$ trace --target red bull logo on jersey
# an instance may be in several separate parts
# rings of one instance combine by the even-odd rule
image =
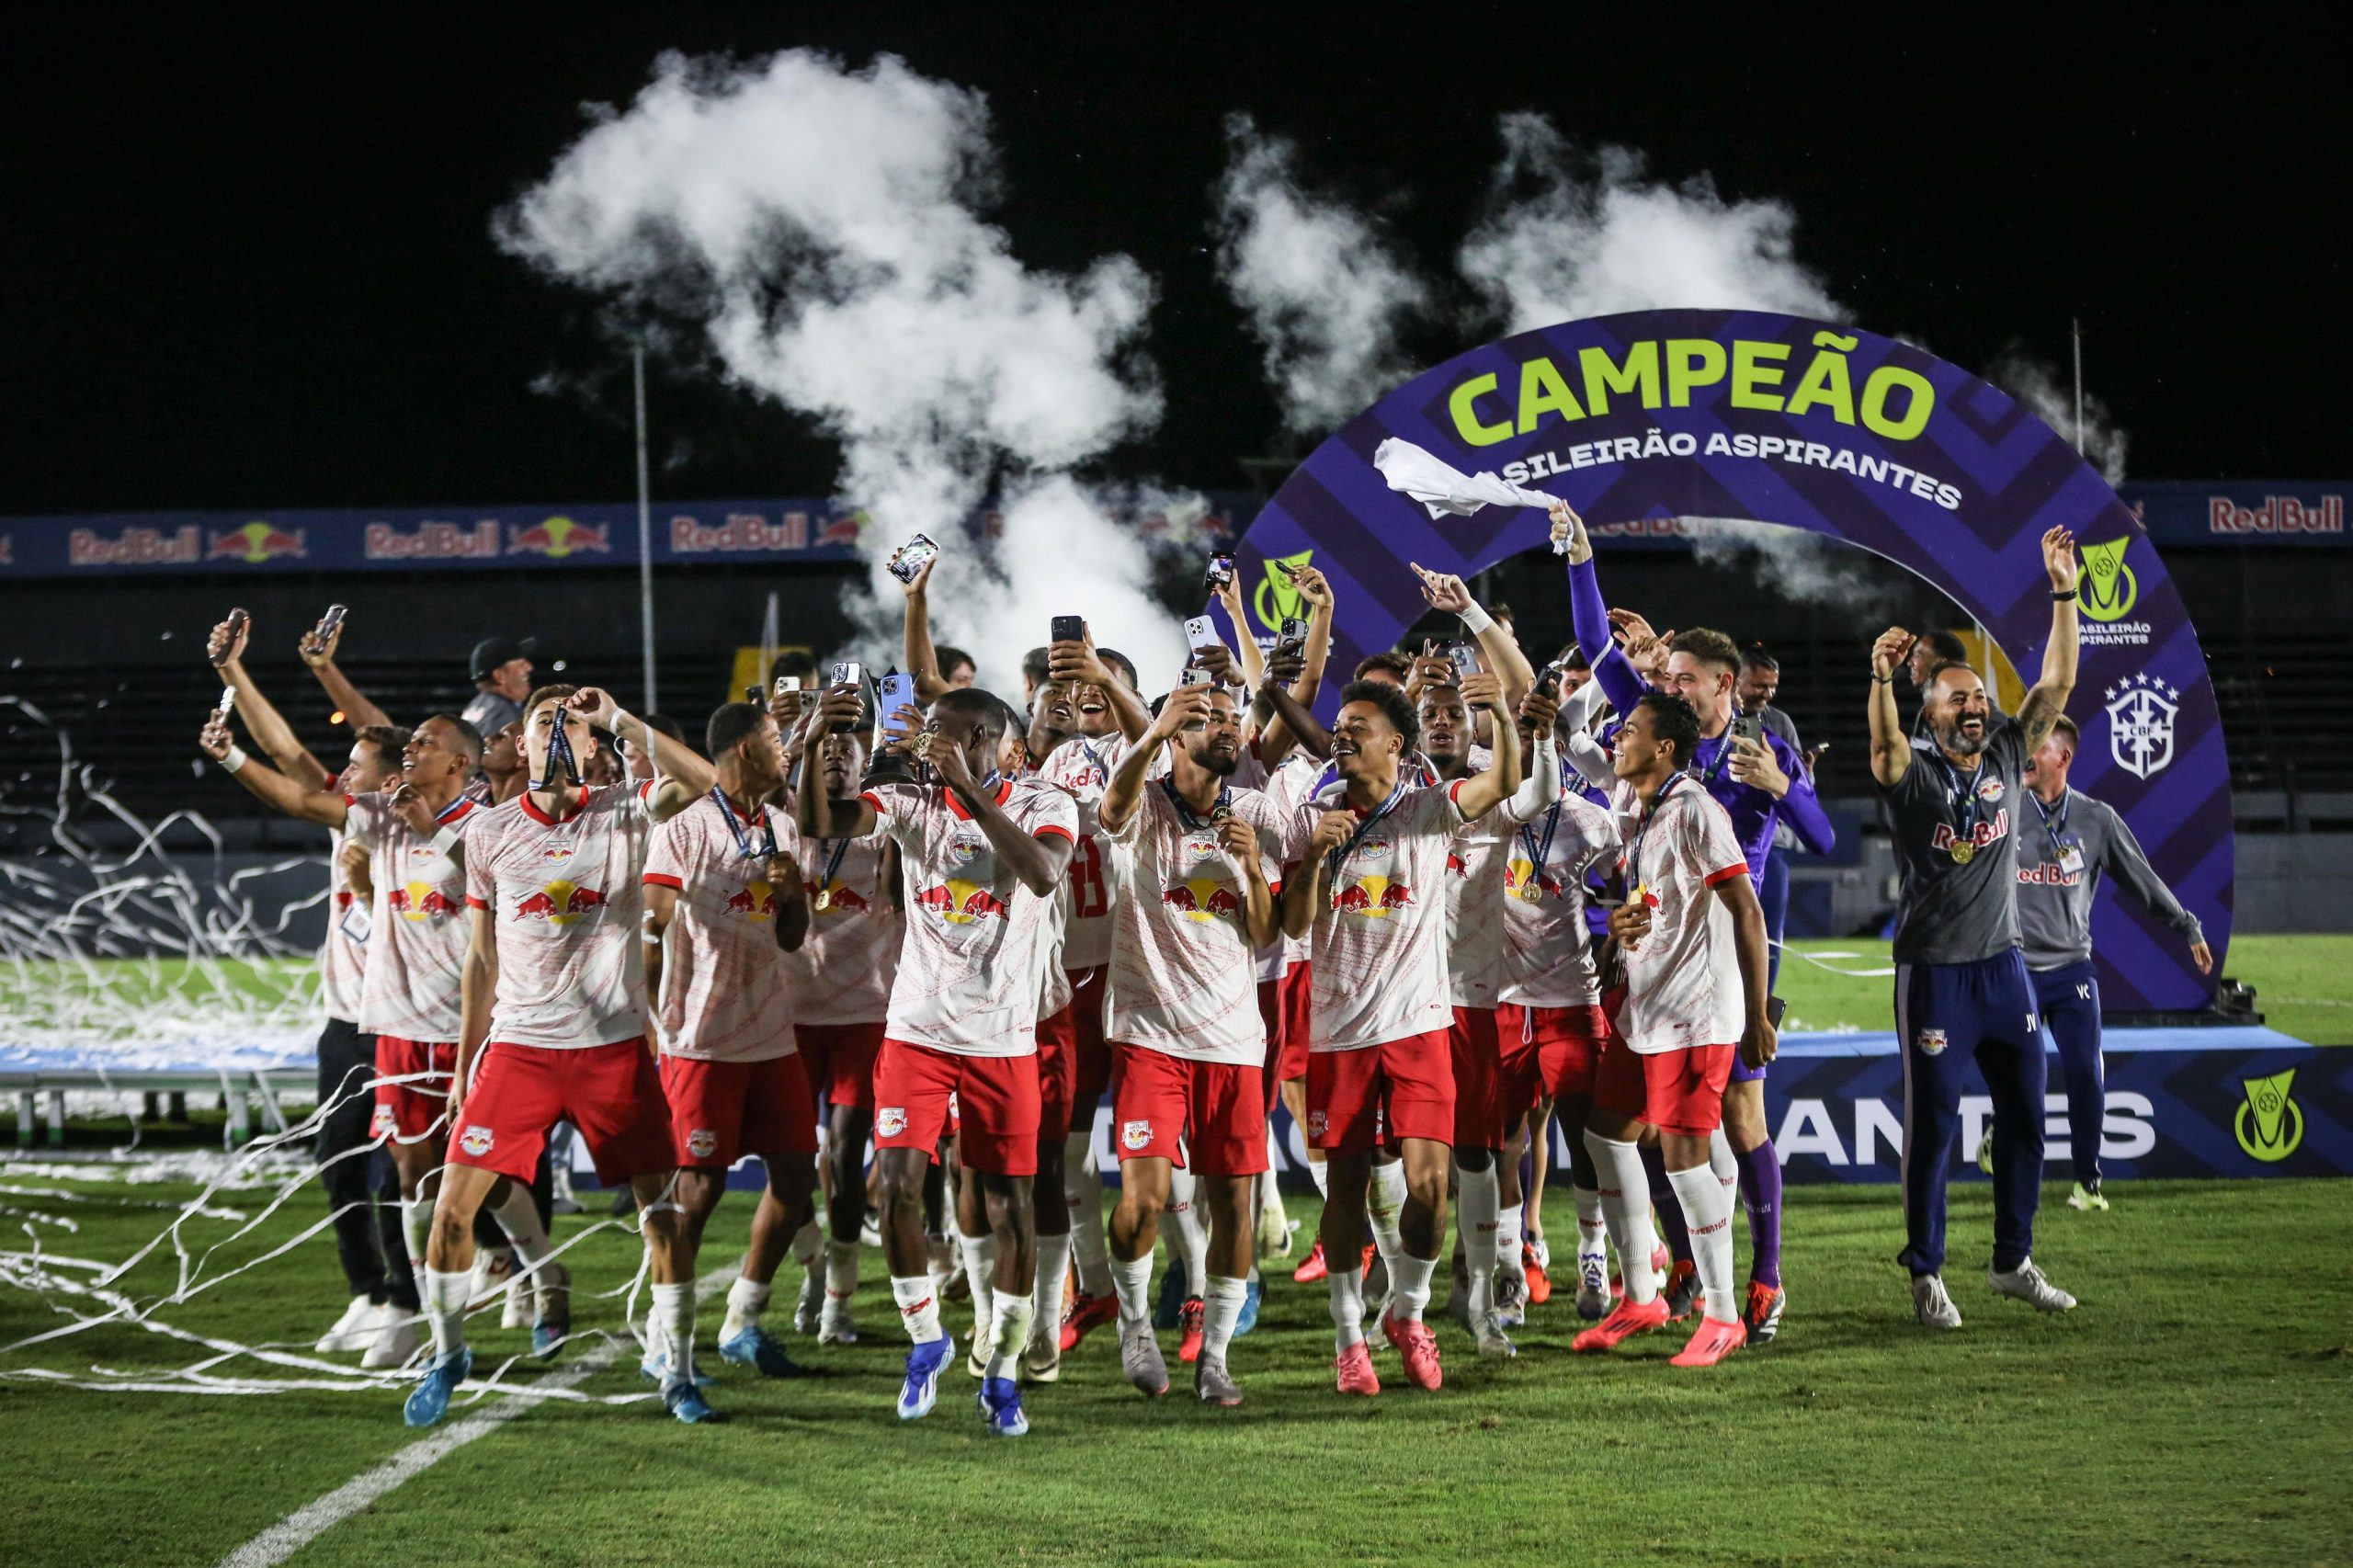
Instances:
[[[773,887],[765,881],[756,881],[725,898],[724,906],[729,913],[742,915],[754,921],[767,921],[776,917],[777,906]]]
[[[1505,881],[1506,895],[1532,903],[1540,902],[1546,897],[1559,898],[1564,895],[1564,884],[1560,877],[1540,869],[1527,858],[1516,858],[1507,861],[1505,868]]]
[[[904,1108],[892,1106],[879,1107],[876,1116],[875,1130],[877,1135],[887,1138],[903,1134],[907,1129],[907,1116]]]
[[[1467,880],[1468,872],[1467,861],[1460,853],[1449,851],[1447,858],[1447,873],[1452,876]]]
[[[609,553],[608,526],[584,524],[563,516],[554,516],[529,527],[509,525],[506,554],[538,553],[550,559],[561,559],[580,552]]]
[[[715,1131],[708,1129],[696,1129],[689,1131],[686,1141],[686,1149],[690,1157],[699,1160],[709,1160],[716,1154],[719,1143]]]
[[[397,913],[409,921],[423,921],[449,916],[456,913],[456,902],[438,890],[423,881],[410,881],[387,890],[386,900],[388,912]]]
[[[933,913],[949,925],[969,925],[989,917],[1003,919],[1009,914],[1006,904],[989,889],[961,879],[950,879],[946,883],[924,890],[915,900],[916,908]]]
[[[821,917],[871,914],[871,904],[870,900],[845,882],[834,881],[813,892],[812,901],[814,914]]]
[[[209,558],[233,559],[258,564],[280,556],[303,557],[306,553],[303,529],[281,530],[266,522],[255,521],[234,529],[210,534]]]
[[[1370,918],[1384,918],[1395,911],[1414,905],[1415,899],[1410,884],[1393,881],[1384,876],[1377,874],[1359,878],[1335,892],[1332,897],[1332,907],[1339,913],[1356,915]]]
[[[520,919],[545,919],[561,927],[607,906],[607,896],[598,890],[578,886],[566,880],[549,882],[541,891],[526,895],[516,904],[515,916]]]
[[[1975,850],[1981,852],[2009,836],[2009,817],[2006,807],[1997,812],[1991,821],[1978,823],[1969,839]],[[1957,835],[1949,824],[1938,823],[1931,834],[1931,848],[1937,851],[1949,853],[1956,841]]]
[[[1121,1129],[1121,1146],[1131,1152],[1139,1152],[1149,1146],[1153,1140],[1153,1127],[1150,1119],[1132,1119],[1123,1121]]]
[[[1232,884],[1215,880],[1196,878],[1165,888],[1163,894],[1163,904],[1193,923],[1205,923],[1221,918],[1238,919],[1243,910],[1242,901]]]
[[[379,1102],[374,1108],[370,1124],[369,1136],[373,1139],[390,1138],[397,1132],[396,1116],[392,1106],[388,1103]]]
[[[469,1124],[459,1140],[461,1152],[470,1156],[479,1158],[490,1153],[494,1145],[494,1136],[492,1129],[477,1124]]]

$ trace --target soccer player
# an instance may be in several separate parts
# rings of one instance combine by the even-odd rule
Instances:
[[[1945,1256],[1946,1185],[1955,1145],[1963,1060],[1974,1057],[1995,1102],[1995,1245],[1988,1278],[1995,1290],[2051,1312],[2073,1309],[2076,1300],[2049,1282],[2030,1256],[2042,1172],[2046,1074],[2035,1000],[2020,946],[2014,813],[2022,810],[2024,762],[2052,733],[2075,680],[2077,566],[2072,535],[2054,527],[2040,540],[2053,619],[2038,679],[2015,719],[1994,720],[1984,683],[1967,665],[1942,664],[1927,675],[1923,706],[1934,740],[1916,751],[1897,713],[1892,680],[1915,639],[1900,627],[1883,632],[1872,648],[1870,721],[1872,775],[1887,804],[1903,880],[1894,943],[1896,1028],[1904,1062],[1905,1139],[1903,1164],[1907,1244],[1898,1258],[1910,1271],[1915,1316],[1924,1326],[1955,1330],[1962,1322],[1940,1277]]]
[[[577,1129],[605,1185],[630,1184],[636,1194],[651,1266],[655,1315],[671,1343],[691,1345],[692,1286],[684,1215],[672,1192],[676,1167],[665,1100],[645,1035],[641,879],[649,829],[709,790],[713,771],[700,757],[626,714],[603,689],[556,685],[534,690],[522,707],[532,789],[469,826],[465,861],[471,931],[462,976],[460,1051],[449,1111],[452,1132],[430,1234],[424,1293],[435,1355],[404,1412],[410,1426],[435,1425],[472,1363],[462,1332],[476,1212],[504,1176],[518,1185],[530,1181],[549,1127],[561,1117]],[[665,775],[662,782],[587,789],[581,781],[593,729],[641,731]],[[552,1356],[568,1332],[568,1305],[555,1315],[543,1299],[533,1347]],[[665,1404],[685,1420],[709,1415],[690,1383],[664,1388]]]
[[[1345,687],[1331,739],[1336,781],[1301,805],[1291,827],[1280,903],[1287,934],[1310,937],[1312,1028],[1307,1095],[1307,1138],[1326,1152],[1329,1199],[1320,1223],[1330,1293],[1338,1390],[1370,1396],[1380,1388],[1364,1339],[1359,1255],[1374,1144],[1383,1141],[1402,1154],[1407,1191],[1382,1327],[1416,1387],[1435,1391],[1442,1378],[1437,1344],[1421,1319],[1443,1238],[1454,1114],[1442,887],[1455,829],[1492,811],[1518,782],[1517,744],[1505,714],[1489,769],[1443,787],[1412,787],[1402,775],[1419,740],[1417,717],[1397,686],[1359,680]]]
[[[1279,856],[1284,824],[1264,794],[1230,785],[1245,748],[1233,692],[1204,684],[1173,691],[1142,741],[1118,763],[1100,799],[1098,824],[1125,852],[1115,856],[1109,1029],[1119,1066],[1113,1122],[1123,1187],[1109,1235],[1119,1304],[1123,1369],[1148,1397],[1166,1392],[1167,1370],[1154,1332],[1148,1290],[1159,1215],[1170,1198],[1172,1170],[1180,1160],[1196,1175],[1194,1205],[1208,1211],[1207,1276],[1194,1389],[1203,1402],[1235,1406],[1243,1397],[1227,1367],[1227,1351],[1244,1304],[1254,1246],[1254,1178],[1267,1170],[1264,1027],[1256,994],[1254,954],[1280,930],[1264,858]],[[1165,758],[1167,772],[1148,781],[1156,758]]]
[[[790,826],[772,814],[766,801],[784,787],[782,744],[773,719],[762,707],[741,701],[721,706],[707,723],[706,743],[717,774],[712,790],[655,828],[644,867],[645,971],[654,1007],[678,1175],[676,1199],[685,1210],[684,1271],[689,1278],[705,1225],[725,1190],[726,1172],[744,1153],[757,1154],[767,1175],[741,1279],[760,1283],[759,1261],[773,1262],[812,1211],[817,1142],[809,1078],[795,1040],[795,1002],[785,956],[801,946],[811,920]],[[667,1298],[654,1358],[667,1402],[682,1420],[708,1418],[695,1414],[691,1290],[679,1309]],[[779,1345],[753,1323],[721,1339],[722,1358],[775,1378],[801,1372]]]
[[[2018,915],[2023,950],[2037,1008],[2056,1042],[2064,1078],[2074,1184],[2068,1205],[2078,1210],[2108,1210],[2100,1165],[2105,1096],[2100,1046],[2101,1018],[2096,971],[2091,960],[2090,915],[2103,871],[2187,941],[2200,972],[2211,972],[2213,960],[2197,916],[2185,909],[2151,867],[2131,830],[2113,808],[2068,786],[2068,775],[2080,736],[2075,722],[2062,714],[2053,721],[2051,733],[2027,760],[2023,779],[2035,820],[2017,835]]]
[[[1779,661],[1762,643],[1751,642],[1741,648],[1739,681],[1734,694],[1740,716],[1756,720],[1765,733],[1779,737],[1798,758],[1810,779],[1816,756],[1804,748],[1790,714],[1773,704],[1781,682]],[[1790,854],[1798,840],[1787,823],[1777,823],[1763,874],[1756,886],[1766,914],[1773,977],[1777,982],[1787,922]]]
[[[1595,1162],[1609,1236],[1619,1248],[1627,1293],[1607,1317],[1572,1341],[1578,1352],[1602,1351],[1669,1321],[1654,1269],[1650,1199],[1637,1145],[1655,1128],[1670,1181],[1692,1242],[1705,1312],[1675,1366],[1712,1366],[1746,1343],[1745,1323],[1733,1310],[1731,1193],[1711,1163],[1734,1050],[1754,1067],[1771,1061],[1778,1042],[1768,1012],[1764,922],[1729,813],[1686,769],[1699,745],[1699,716],[1681,696],[1652,691],[1631,703],[1616,739],[1614,811],[1622,841],[1625,902],[1609,915],[1609,926],[1624,955],[1627,985],[1614,1031],[1601,1051],[1585,1140]]]
[[[1741,662],[1737,646],[1722,632],[1699,627],[1669,635],[1657,686],[1688,700],[1700,720],[1700,739],[1682,761],[1730,815],[1754,888],[1761,888],[1775,832],[1785,823],[1809,850],[1826,855],[1836,837],[1800,755],[1779,736],[1762,729],[1742,734],[1734,695]],[[1781,1174],[1764,1108],[1765,1062],[1733,1062],[1722,1120],[1747,1215],[1751,1243],[1751,1275],[1740,1312],[1752,1345],[1768,1342],[1778,1332],[1787,1300],[1780,1275]],[[1636,641],[1650,637],[1649,626],[1631,613],[1606,611],[1585,526],[1566,503],[1556,503],[1552,512],[1553,538],[1566,543],[1573,612],[1578,641],[1606,697],[1621,712],[1629,711],[1645,688],[1626,653],[1611,643],[1613,619]],[[1696,1286],[1696,1267],[1677,1263],[1667,1290],[1673,1317],[1687,1315]],[[1728,1303],[1713,1302],[1709,1310],[1721,1318]]]
[[[820,796],[816,769],[804,769],[798,806],[804,837],[859,838],[883,828],[899,846],[911,895],[899,970],[875,1071],[882,1237],[895,1298],[913,1344],[897,1407],[902,1420],[927,1415],[954,1344],[941,1325],[923,1233],[923,1176],[957,1102],[959,1161],[978,1181],[995,1245],[993,1339],[977,1403],[991,1434],[1017,1437],[1029,1430],[1015,1374],[1029,1337],[1036,1259],[1032,1186],[1038,1165],[1039,1102],[1037,1041],[1040,936],[1066,876],[1079,822],[1071,796],[1039,780],[1005,778],[996,766],[1011,710],[980,688],[954,688],[934,699],[914,753],[939,782],[881,784],[850,801]],[[828,689],[819,708],[826,727],[856,726],[862,703],[854,688]]]

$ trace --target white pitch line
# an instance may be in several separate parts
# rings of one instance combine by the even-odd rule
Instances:
[[[453,1452],[523,1414],[538,1402],[513,1398],[468,1415],[452,1426],[404,1448],[385,1461],[288,1515],[222,1559],[219,1568],[275,1568],[329,1528],[372,1504]],[[589,1349],[563,1369],[540,1381],[539,1386],[570,1389],[610,1367],[622,1352],[619,1342],[607,1341]],[[740,1263],[710,1273],[696,1282],[699,1302],[740,1272]]]

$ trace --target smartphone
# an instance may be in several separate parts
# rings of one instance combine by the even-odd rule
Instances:
[[[1058,615],[1051,618],[1050,628],[1050,642],[1084,642],[1086,633],[1084,618],[1076,615]]]
[[[1300,617],[1286,617],[1282,622],[1280,632],[1275,644],[1274,653],[1277,657],[1293,656],[1302,653],[1308,632],[1308,622]]]
[[[781,675],[775,677],[774,687],[776,694],[780,695],[790,692],[800,692],[802,688],[802,677],[798,675]]]
[[[1786,1010],[1785,1000],[1778,996],[1768,996],[1768,1021],[1778,1032]]]
[[[1229,554],[1216,554],[1211,557],[1205,574],[1205,590],[1213,596],[1220,595],[1232,585],[1234,575],[1234,559]]]
[[[756,684],[747,684],[744,688],[744,701],[757,706],[766,706],[761,687]]]
[[[886,569],[902,583],[912,584],[919,574],[923,566],[939,554],[939,547],[926,536],[918,532],[895,550],[886,562]]]
[[[879,719],[887,726],[901,708],[914,708],[916,704],[915,682],[913,676],[894,672],[884,674],[879,680]]]
[[[831,666],[830,684],[835,687],[848,687],[858,690],[862,699],[864,695],[864,672],[861,665],[855,661],[837,661]],[[849,733],[855,727],[850,722],[837,722],[829,727],[828,733]]]
[[[1761,716],[1749,714],[1735,715],[1730,725],[1730,733],[1733,738],[1762,744],[1763,729]]]
[[[347,612],[347,607],[341,604],[331,604],[316,628],[316,633],[322,640],[331,637],[343,622]]]
[[[1219,645],[1220,640],[1211,619],[1205,616],[1188,618],[1185,623],[1189,648],[1199,649]]]
[[[1563,671],[1563,665],[1556,661],[1544,666],[1539,673],[1533,689],[1540,695],[1549,699],[1558,698]]]
[[[1463,642],[1457,642],[1449,645],[1448,653],[1461,677],[1466,678],[1481,672],[1476,644]]]
[[[1188,666],[1180,673],[1179,683],[1181,687],[1215,686],[1215,680],[1208,671],[1193,666]],[[1183,731],[1189,733],[1206,730],[1206,720],[1196,720],[1188,722],[1182,726]]]

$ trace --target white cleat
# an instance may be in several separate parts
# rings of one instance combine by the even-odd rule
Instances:
[[[397,1370],[404,1367],[430,1344],[430,1335],[421,1314],[409,1314],[392,1308],[392,1316],[364,1354],[360,1365],[365,1370]]]
[[[820,1345],[852,1345],[858,1342],[858,1337],[847,1301],[837,1302],[829,1297],[822,1310],[817,1337]]]
[[[825,1304],[824,1265],[820,1261],[813,1263],[806,1269],[796,1303],[794,1317],[794,1331],[805,1336],[817,1335],[821,1332]]]
[[[335,1324],[314,1346],[314,1353],[324,1356],[358,1353],[368,1349],[389,1318],[386,1306],[363,1294],[352,1297]]]
[[[2080,1183],[2075,1184],[2067,1203],[2068,1208],[2080,1211],[2107,1211],[2110,1206],[2099,1182],[2096,1181],[2087,1187]]]
[[[517,1281],[506,1286],[501,1315],[501,1327],[510,1329],[532,1327],[536,1321],[535,1305],[537,1286],[533,1283]]]
[[[1995,1293],[2026,1301],[2040,1312],[2052,1313],[2073,1310],[2078,1303],[2075,1298],[2050,1283],[2031,1259],[2028,1257],[2015,1270],[2002,1271],[1988,1267],[1988,1280]]]
[[[1943,1330],[1957,1330],[1962,1326],[1962,1319],[1938,1274],[1914,1276],[1911,1284],[1916,1319],[1923,1326]]]
[[[1478,1315],[1474,1334],[1477,1354],[1483,1358],[1512,1358],[1517,1356],[1517,1347],[1501,1324],[1495,1311],[1491,1309]]]

